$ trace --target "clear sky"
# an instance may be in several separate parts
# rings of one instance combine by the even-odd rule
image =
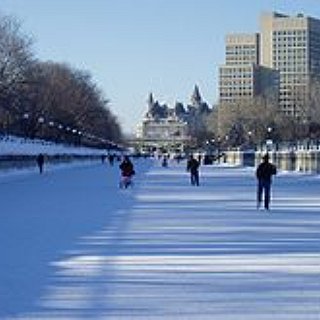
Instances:
[[[259,17],[262,11],[278,11],[289,14],[303,13],[320,18],[320,0],[0,0],[0,13],[17,16],[21,21],[25,32],[31,34],[35,41],[35,54],[42,60],[49,60],[68,63],[77,68],[89,71],[107,98],[111,100],[110,109],[118,118],[124,132],[131,133],[146,111],[146,100],[149,92],[153,92],[156,99],[173,106],[177,99],[186,105],[190,100],[194,85],[198,84],[203,97],[210,105],[217,102],[218,66],[224,62],[224,34],[235,32],[259,32]]]

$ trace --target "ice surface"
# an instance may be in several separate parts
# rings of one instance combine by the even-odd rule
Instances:
[[[184,162],[177,164],[171,161],[168,168],[161,167],[159,163],[141,159],[135,161],[137,175],[133,189],[123,190],[118,189],[119,174],[117,164],[113,167],[99,163],[65,167],[59,170],[51,169],[42,176],[36,173],[0,178],[1,209],[0,240],[1,263],[0,272],[0,319],[55,319],[150,319],[271,320],[320,320],[320,215],[319,176],[312,175],[281,173],[274,179],[270,212],[256,210],[255,198],[256,186],[253,169],[213,165],[200,167],[200,187],[191,186]]]

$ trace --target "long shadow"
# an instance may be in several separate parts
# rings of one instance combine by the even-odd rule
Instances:
[[[34,318],[73,319],[99,318],[104,319],[158,318],[231,319],[270,319],[272,314],[282,319],[305,319],[309,316],[315,318],[319,311],[317,304],[320,288],[319,275],[317,271],[319,237],[316,233],[320,222],[315,211],[319,206],[319,202],[307,203],[316,195],[302,192],[299,184],[304,181],[303,176],[297,181],[288,177],[279,177],[279,183],[275,183],[276,194],[271,212],[260,212],[255,209],[255,181],[251,171],[230,168],[208,169],[203,170],[203,186],[194,188],[188,184],[187,175],[178,168],[169,168],[165,171],[160,168],[151,171],[135,190],[124,190],[110,201],[122,201],[121,205],[111,205],[107,220],[88,231],[74,246],[67,246],[68,251],[58,257],[54,266],[48,292],[41,301]],[[300,194],[300,199],[293,203],[287,201]],[[30,313],[18,319],[30,319],[34,314]],[[290,195],[286,190],[286,183],[290,183]],[[300,211],[293,210],[294,206],[300,206]]]
[[[3,197],[2,204],[3,211],[1,215],[0,234],[1,267],[0,274],[0,318],[13,317],[23,313],[33,312],[39,308],[35,303],[44,292],[45,288],[52,282],[50,277],[57,269],[50,264],[77,249],[76,243],[83,237],[96,231],[112,225],[117,218],[117,212],[121,209],[131,208],[133,199],[129,192],[123,192],[118,189],[119,170],[116,162],[114,167],[98,164],[74,168],[73,167],[46,172],[43,176],[32,174],[12,179],[6,178],[4,183],[0,183],[0,193]],[[141,170],[146,170],[142,165]]]

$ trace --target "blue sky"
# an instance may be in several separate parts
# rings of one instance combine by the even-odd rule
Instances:
[[[318,0],[158,0],[0,0],[0,13],[14,15],[21,20],[24,31],[32,35],[35,41],[35,54],[42,60],[52,60],[58,62],[66,62],[77,68],[90,71],[94,79],[110,101],[110,109],[117,116],[124,131],[129,133],[134,130],[136,125],[141,119],[146,110],[146,100],[149,92],[153,92],[156,99],[172,106],[177,99],[185,104],[189,102],[195,84],[199,85],[203,97],[210,105],[217,101],[218,66],[224,62],[224,35],[233,32],[255,32],[259,30],[259,16],[262,11],[279,11],[290,14],[302,12],[308,15],[320,18],[320,4]]]

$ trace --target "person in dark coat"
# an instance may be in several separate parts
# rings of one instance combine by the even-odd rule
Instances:
[[[199,168],[200,164],[199,163],[193,156],[194,155],[190,155],[189,159],[187,163],[187,171],[191,172],[190,173],[190,177],[191,185],[194,185],[199,186]]]
[[[269,156],[270,155],[266,154],[263,157],[263,161],[258,167],[256,171],[256,176],[258,181],[257,198],[257,207],[260,208],[262,200],[263,195],[264,193],[264,209],[269,210],[271,188],[272,178],[273,175],[276,175],[277,171],[276,166],[270,163],[269,162]]]
[[[109,154],[108,156],[108,160],[110,165],[113,166],[114,162],[115,156],[114,154]]]
[[[162,167],[168,167],[168,159],[166,155],[164,155],[163,158],[162,163]]]
[[[36,161],[39,169],[39,173],[41,174],[43,173],[44,161],[44,155],[41,153],[37,156]]]
[[[120,187],[123,188],[123,187],[126,188],[130,185],[132,184],[132,177],[135,173],[133,164],[130,160],[128,156],[124,156],[124,158],[119,167],[121,171],[121,176]]]

